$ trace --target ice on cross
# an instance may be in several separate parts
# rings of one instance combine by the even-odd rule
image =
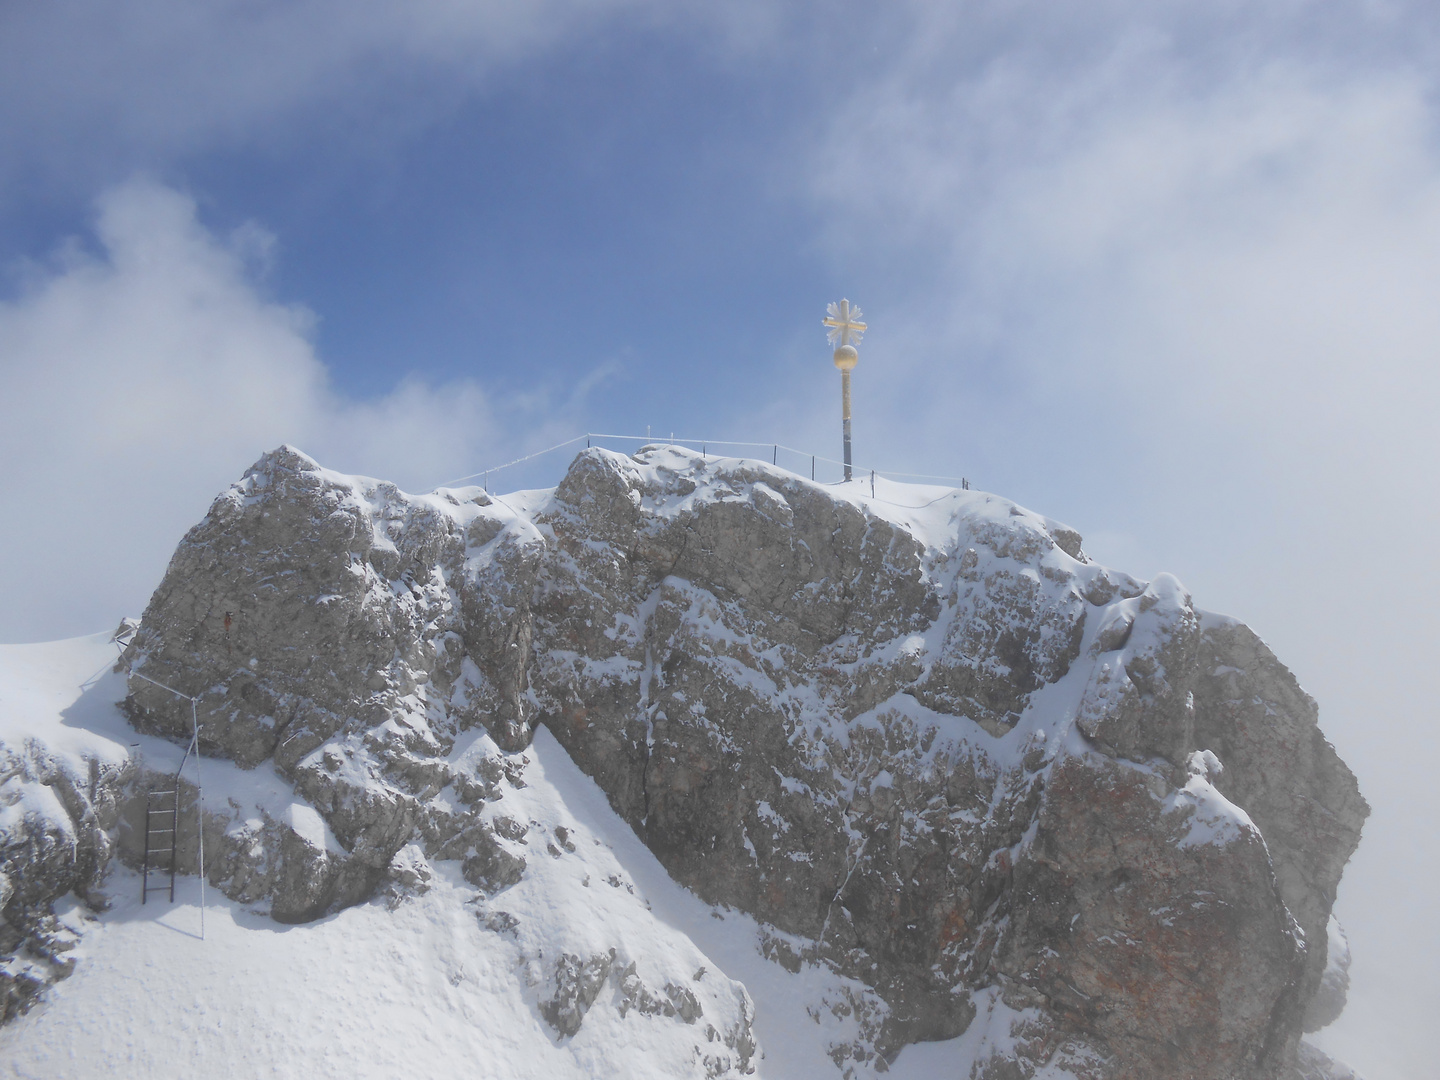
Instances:
[[[832,302],[827,306],[828,315],[823,321],[823,325],[829,327],[828,337],[831,345],[848,346],[855,346],[859,344],[867,327],[865,323],[860,321],[862,313],[858,306],[852,306],[847,298],[837,302]]]

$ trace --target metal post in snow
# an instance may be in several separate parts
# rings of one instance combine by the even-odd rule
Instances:
[[[816,459],[814,455],[812,455],[812,483],[816,478]]]
[[[200,880],[200,932],[201,940],[205,940],[205,882],[203,836],[203,793],[198,740],[198,712],[197,699],[192,696],[192,726],[196,765],[198,862],[197,867]]]
[[[778,466],[778,444],[772,448],[772,465]]]
[[[875,472],[872,468],[871,473],[871,478],[872,498],[876,497],[875,496]]]

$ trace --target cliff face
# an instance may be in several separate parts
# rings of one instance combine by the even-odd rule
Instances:
[[[1240,623],[1198,611],[1175,578],[1143,582],[1090,562],[1076,533],[990,494],[897,486],[826,488],[771,467],[650,448],[631,459],[597,449],[580,454],[557,489],[492,499],[474,488],[411,497],[386,484],[337,475],[285,447],[263,458],[181,543],[123,661],[152,678],[200,695],[201,750],[251,767],[268,760],[320,814],[332,844],[280,821],[216,813],[206,831],[211,880],[238,899],[269,899],[275,918],[302,922],[401,882],[412,840],[431,859],[461,859],[466,878],[493,896],[525,876],[524,825],[502,814],[535,727],[546,726],[677,879],[708,901],[741,908],[770,925],[764,949],[782,965],[829,964],[857,989],[825,1006],[849,1025],[831,1054],[842,1068],[872,1066],[910,1042],[992,1031],[976,1077],[1028,1076],[1044,1065],[1088,1077],[1278,1077],[1295,1068],[1299,1038],[1325,975],[1331,903],[1367,811],[1349,771],[1317,728],[1315,706],[1261,641]],[[133,677],[126,709],[137,729],[188,738],[189,706]],[[619,974],[578,956],[569,975],[555,971],[557,1031],[584,1018],[574,1003]],[[749,1068],[748,1028],[729,1028],[727,1067]],[[493,753],[457,752],[463,732],[484,729]]]

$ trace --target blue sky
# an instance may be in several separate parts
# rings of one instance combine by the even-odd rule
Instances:
[[[140,610],[180,535],[260,452],[288,440],[333,466],[423,488],[593,429],[773,440],[838,457],[838,387],[820,324],[826,302],[848,295],[871,323],[856,374],[856,461],[863,467],[959,475],[1080,528],[1092,555],[1138,574],[1174,571],[1204,606],[1245,617],[1296,671],[1377,809],[1340,903],[1355,940],[1357,996],[1348,1016],[1321,1038],[1375,1078],[1431,1076],[1421,1019],[1440,1008],[1440,937],[1429,913],[1440,849],[1412,824],[1440,816],[1429,765],[1440,750],[1432,686],[1440,587],[1430,548],[1439,529],[1436,341],[1440,339],[1440,8],[1408,2],[1137,3],[664,4],[650,1],[300,0],[273,6],[222,0],[60,0],[0,7],[0,491],[0,640],[34,640],[92,631]],[[499,486],[554,482],[562,456],[510,474]]]
[[[780,351],[807,331],[820,365],[825,359],[816,310],[855,276],[856,255],[826,250],[802,171],[821,133],[830,65],[811,19],[791,17],[799,41],[716,44],[704,19],[657,27],[639,15],[560,36],[551,47],[480,77],[421,64],[394,74],[388,84],[354,86],[355,100],[336,102],[324,88],[249,120],[257,126],[230,139],[211,131],[139,134],[79,168],[95,175],[77,186],[71,147],[31,168],[14,168],[2,239],[11,254],[41,255],[62,236],[85,235],[95,190],[142,176],[195,198],[203,224],[219,236],[252,221],[274,236],[276,250],[259,282],[266,296],[303,303],[319,317],[310,337],[339,388],[360,398],[386,394],[407,373],[435,382],[480,379],[492,394],[570,393],[577,384],[590,385],[594,414],[625,425],[678,423],[685,416],[745,427],[754,402],[692,399],[720,363],[737,382],[774,376]]]

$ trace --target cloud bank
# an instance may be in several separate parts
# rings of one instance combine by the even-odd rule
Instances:
[[[0,185],[29,186],[33,195],[58,184],[70,191],[109,182],[133,168],[149,169],[199,152],[292,149],[322,131],[354,155],[386,154],[447,114],[461,101],[515,75],[525,62],[561,48],[594,46],[619,33],[679,27],[720,49],[746,51],[774,33],[778,15],[754,0],[721,5],[651,0],[309,0],[259,5],[228,0],[59,0],[0,7]]]
[[[1249,25],[1222,50],[1168,8],[1147,26],[1139,18],[1107,38],[1084,25],[1063,48],[1041,31],[998,44],[975,64],[935,62],[973,49],[976,25],[934,25],[907,57],[857,88],[831,120],[811,192],[835,227],[825,237],[838,258],[923,266],[883,313],[872,303],[871,365],[858,371],[872,426],[888,433],[890,459],[953,462],[997,490],[1080,526],[1092,554],[1142,574],[1175,571],[1203,603],[1247,619],[1322,703],[1322,725],[1354,768],[1376,810],[1340,898],[1356,947],[1352,1007],[1320,1040],[1367,1075],[1420,1078],[1434,1073],[1426,1016],[1440,998],[1440,940],[1425,907],[1437,888],[1435,840],[1415,837],[1416,823],[1440,816],[1431,773],[1440,748],[1432,659],[1440,643],[1440,583],[1430,550],[1440,525],[1440,365],[1440,149],[1435,142],[1435,71],[1396,43],[1358,24],[1394,11],[1350,9],[1342,25],[1316,28]],[[1335,49],[1347,28],[1357,45],[1348,59]],[[906,327],[887,338],[881,318]]]

